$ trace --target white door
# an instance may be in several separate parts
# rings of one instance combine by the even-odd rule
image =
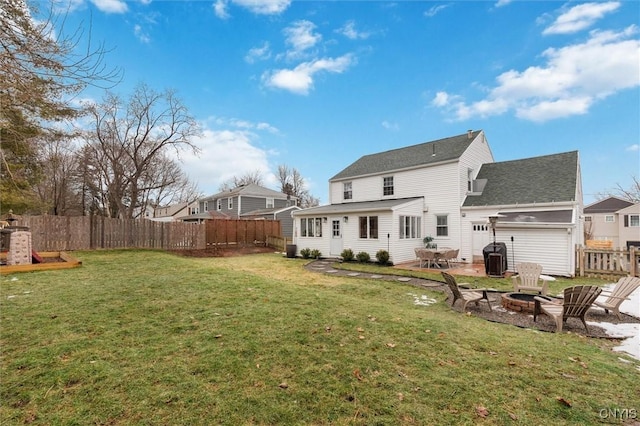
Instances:
[[[333,218],[331,221],[331,231],[330,254],[332,256],[341,256],[343,248],[343,243],[341,223],[340,218]]]
[[[472,223],[473,230],[472,235],[472,257],[473,261],[484,261],[483,252],[483,248],[487,245],[492,242],[492,237],[490,225],[486,223]]]

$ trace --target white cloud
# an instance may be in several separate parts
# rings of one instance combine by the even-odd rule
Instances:
[[[634,152],[639,152],[640,150],[640,145],[638,144],[634,144],[627,147],[625,151]]]
[[[505,6],[510,4],[514,0],[498,0],[496,4],[495,5],[497,8]]]
[[[399,130],[399,126],[397,123],[393,123],[386,120],[384,120],[381,124],[383,128],[387,129],[388,130],[392,130],[394,131]]]
[[[544,121],[588,112],[589,108],[597,102],[620,91],[640,86],[640,64],[637,59],[640,55],[640,40],[630,38],[638,33],[638,27],[631,26],[621,32],[603,31],[593,31],[586,42],[558,48],[550,48],[541,53],[546,63],[540,66],[532,66],[523,71],[510,70],[496,77],[497,86],[489,91],[485,99],[469,104],[465,103],[459,96],[453,97],[445,92],[438,92],[432,101],[432,105],[453,113],[457,119],[462,120],[476,116],[484,117],[501,114],[513,109],[518,117],[534,121]]]
[[[620,6],[619,2],[594,3],[586,3],[575,6],[559,16],[552,24],[543,31],[543,34],[561,34],[574,33],[580,31],[593,25],[597,20],[602,18],[606,14],[617,10]]]
[[[249,51],[245,56],[245,61],[249,63],[253,63],[259,60],[265,60],[271,57],[270,45],[269,42],[264,42],[262,46],[253,48],[249,50]]]
[[[322,39],[321,35],[314,32],[316,25],[309,21],[305,20],[295,21],[291,26],[284,29],[283,32],[286,38],[284,42],[292,48],[287,53],[287,57],[290,59],[294,59],[303,56],[304,52],[313,47]]]
[[[185,153],[181,155],[184,168],[192,180],[197,182],[199,189],[209,195],[217,192],[221,183],[235,176],[239,176],[251,172],[259,171],[266,175],[271,175],[268,158],[268,152],[255,146],[256,135],[248,131],[236,130],[217,130],[207,129],[203,131],[202,136],[193,140],[194,144],[198,146],[201,150],[198,156],[191,153]]]
[[[304,62],[292,69],[283,69],[267,72],[262,76],[262,80],[265,85],[269,87],[283,89],[298,94],[306,95],[313,86],[313,76],[320,72],[342,73],[354,63],[355,59],[349,54],[337,58],[319,59],[309,62]]]
[[[449,4],[445,5],[441,5],[433,6],[431,8],[424,12],[424,16],[428,17],[432,17],[436,15],[440,12],[449,7]]]
[[[214,12],[217,17],[223,19],[228,19],[230,16],[228,12],[228,4],[227,0],[217,0],[213,5]]]
[[[362,39],[366,39],[372,34],[368,32],[357,31],[355,25],[355,21],[351,20],[346,22],[344,26],[334,31],[343,35],[348,38],[352,40]]]
[[[151,41],[150,37],[142,28],[138,23],[134,27],[134,33],[137,38],[143,43],[148,43]]]
[[[96,7],[103,12],[108,13],[124,13],[128,11],[128,7],[125,1],[121,0],[91,0]]]
[[[279,14],[286,10],[290,5],[292,0],[232,0],[233,3],[238,5],[247,9],[253,13],[258,14],[268,15]]]

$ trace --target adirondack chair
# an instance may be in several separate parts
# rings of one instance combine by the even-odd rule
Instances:
[[[556,300],[542,296],[535,296],[534,321],[536,321],[538,313],[544,313],[553,318],[556,324],[556,332],[562,332],[563,324],[569,317],[580,318],[588,334],[587,324],[584,318],[588,310],[596,299],[601,293],[602,289],[596,286],[575,286],[564,289],[564,296],[562,300]]]
[[[466,310],[467,303],[473,302],[478,306],[480,301],[485,301],[488,305],[491,312],[492,308],[489,300],[487,296],[486,290],[468,290],[459,288],[457,281],[452,275],[442,271],[441,273],[450,289],[453,295],[452,308],[458,299],[464,300],[463,310]]]
[[[523,290],[526,291],[535,291],[545,296],[548,292],[548,286],[546,281],[543,279],[541,284],[540,276],[542,272],[542,265],[528,262],[523,262],[516,265],[516,269],[517,275],[512,276],[512,280],[514,288],[514,291],[519,292]]]
[[[613,311],[619,319],[621,319],[621,315],[619,311],[620,306],[624,300],[629,300],[628,296],[640,287],[640,278],[629,276],[619,279],[611,292],[603,290],[602,294],[605,298],[602,300],[595,300],[594,305],[604,308],[605,312],[609,314],[609,310]]]

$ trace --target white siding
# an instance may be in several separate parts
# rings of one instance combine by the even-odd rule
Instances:
[[[513,271],[515,264],[523,262],[534,262],[543,265],[543,274],[566,276],[575,276],[575,267],[571,268],[573,255],[572,235],[564,228],[534,229],[510,228],[496,228],[496,240],[504,242],[507,246],[507,255],[508,269]],[[513,236],[514,242],[510,241]]]

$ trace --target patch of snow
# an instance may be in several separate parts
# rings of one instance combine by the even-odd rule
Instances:
[[[429,297],[425,295],[419,295],[412,293],[407,293],[408,295],[413,297],[414,299],[414,303],[415,305],[428,306],[437,303],[437,300]]]

